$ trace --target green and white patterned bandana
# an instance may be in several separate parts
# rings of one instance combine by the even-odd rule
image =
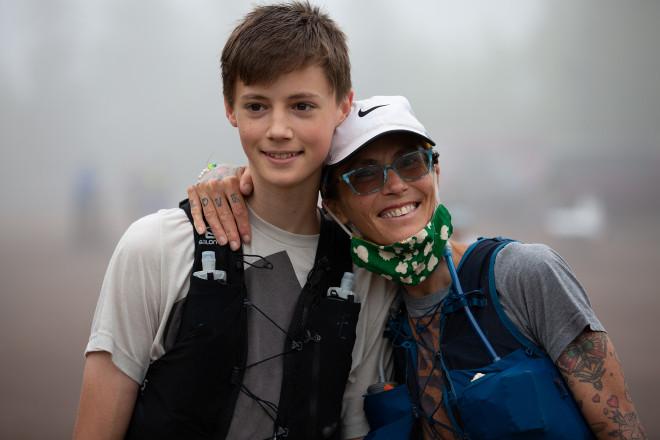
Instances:
[[[431,220],[421,231],[409,238],[391,245],[377,245],[355,235],[351,236],[351,255],[354,263],[389,280],[408,285],[416,285],[424,281],[436,269],[441,258],[444,247],[453,230],[451,223],[451,216],[445,206],[439,204]]]

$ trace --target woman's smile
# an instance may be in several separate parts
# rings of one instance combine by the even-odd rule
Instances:
[[[379,217],[394,218],[400,217],[404,215],[408,214],[417,209],[419,205],[418,203],[411,203],[405,205],[401,207],[395,208],[394,209],[388,208],[379,214]]]

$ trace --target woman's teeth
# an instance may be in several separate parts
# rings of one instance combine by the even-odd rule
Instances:
[[[411,204],[406,206],[405,206],[386,213],[381,216],[390,218],[397,217],[404,215],[416,209],[416,204]]]

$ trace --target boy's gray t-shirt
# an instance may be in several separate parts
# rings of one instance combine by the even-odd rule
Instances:
[[[593,312],[587,295],[567,263],[552,249],[542,244],[528,244],[513,242],[503,248],[496,256],[494,271],[495,283],[500,302],[507,316],[526,338],[545,350],[554,363],[562,352],[587,326],[594,331],[606,331]],[[403,297],[408,311],[412,318],[421,316],[435,306],[448,292],[448,287],[430,295],[420,298],[412,297],[404,293]]]
[[[250,244],[244,244],[243,249],[245,255],[249,254],[262,256],[272,264],[272,270],[259,268],[260,261],[252,256],[245,259],[255,266],[245,265],[245,278],[248,295],[253,307],[248,308],[248,345],[247,366],[253,365],[245,370],[243,382],[251,394],[267,402],[278,405],[283,371],[283,354],[287,330],[292,318],[297,300],[314,261],[319,235],[300,235],[287,232],[267,223],[250,210],[250,218],[253,237]],[[240,392],[227,438],[268,438],[272,436],[273,422],[276,416],[275,410]]]

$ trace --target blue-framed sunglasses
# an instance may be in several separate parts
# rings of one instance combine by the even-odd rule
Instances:
[[[350,171],[337,178],[337,181],[345,181],[354,193],[360,195],[365,195],[373,193],[383,187],[387,178],[387,170],[391,169],[402,179],[406,181],[413,181],[421,178],[427,175],[432,170],[432,165],[438,162],[438,153],[431,149],[424,149],[411,152],[403,155],[398,158],[390,165],[370,165],[358,168]]]

